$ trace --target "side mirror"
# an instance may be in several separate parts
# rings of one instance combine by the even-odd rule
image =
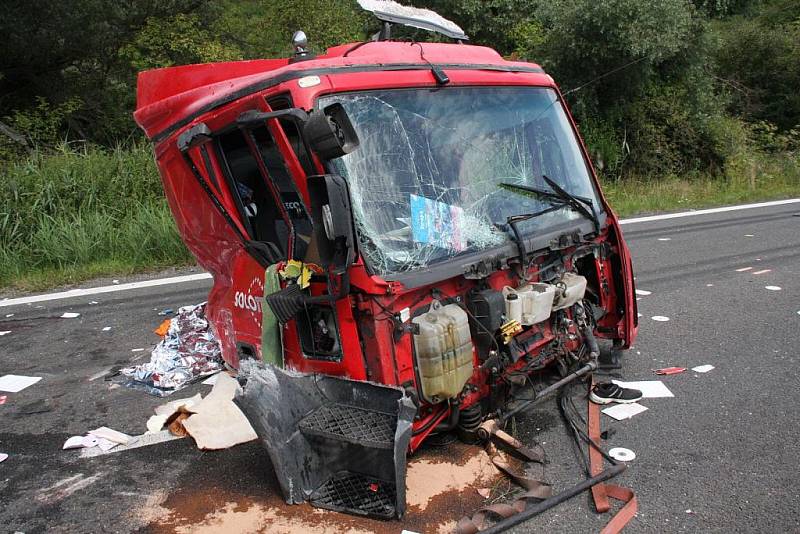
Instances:
[[[335,159],[354,151],[359,145],[359,140],[345,109],[341,104],[336,103],[328,106],[322,110],[315,111],[310,114],[304,126],[304,134],[309,143],[310,147],[324,159]]]
[[[308,189],[311,200],[314,231],[314,238],[316,242],[320,261],[323,267],[328,268],[332,267],[335,273],[342,275],[355,259],[355,232],[352,215],[349,189],[344,177],[337,175],[308,176]]]

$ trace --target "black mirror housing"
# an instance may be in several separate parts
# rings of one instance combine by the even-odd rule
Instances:
[[[353,262],[355,258],[355,231],[351,207],[349,188],[344,177],[337,175],[309,176],[307,183],[312,206],[312,215],[314,230],[314,238],[316,242],[320,261],[324,267],[333,269],[338,274],[344,273]]]
[[[359,145],[359,139],[344,107],[337,103],[328,106],[322,110],[312,112],[305,123],[304,134],[312,149],[323,159],[329,160],[341,157],[354,151]]]

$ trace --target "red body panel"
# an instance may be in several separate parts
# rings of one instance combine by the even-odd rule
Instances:
[[[202,121],[213,133],[229,127],[241,113],[250,110],[270,110],[266,100],[275,95],[289,94],[294,106],[310,111],[321,94],[372,89],[437,86],[429,64],[441,65],[453,86],[539,86],[557,89],[552,79],[534,64],[505,61],[492,49],[453,44],[377,42],[362,46],[345,57],[352,45],[340,46],[313,60],[291,63],[284,59],[188,66],[140,73],[136,120],[156,144],[156,153],[165,191],[183,239],[200,264],[214,276],[214,286],[209,296],[208,314],[222,341],[224,358],[234,368],[238,366],[237,343],[260,349],[264,269],[245,249],[241,239],[200,186],[177,147],[178,135]],[[351,294],[335,303],[343,356],[340,362],[307,359],[302,352],[294,321],[283,326],[284,359],[287,366],[303,372],[315,372],[399,386],[416,384],[411,333],[398,334],[391,314],[409,308],[413,311],[429,304],[431,286],[411,290],[369,274],[360,258],[349,270]],[[605,289],[600,297],[603,308],[625,310],[620,314],[612,312],[598,322],[598,335],[613,338],[626,349],[634,340],[638,324],[630,255],[615,215],[606,204],[607,226],[596,241],[609,243],[615,259],[598,261],[596,276]],[[268,120],[268,125],[302,200],[310,203],[305,174],[277,119]],[[488,371],[481,370],[475,354],[475,370],[470,391],[461,397],[463,408],[489,395]],[[443,297],[460,298],[476,283],[459,276],[434,284]],[[435,428],[427,422],[446,418],[448,406],[422,404],[415,427]],[[224,183],[211,189],[229,213],[236,213],[234,200]],[[487,283],[498,290],[512,281],[508,270],[492,273]],[[187,152],[205,177],[209,172],[195,147]],[[541,326],[539,348],[554,337],[548,326]],[[223,172],[215,154],[208,157],[217,177]],[[412,451],[420,444],[428,432],[418,432],[412,440]],[[234,218],[239,232],[245,233],[244,224]],[[314,160],[318,173],[323,168]],[[419,48],[424,45],[424,60]]]

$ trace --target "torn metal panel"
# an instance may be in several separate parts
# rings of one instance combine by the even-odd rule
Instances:
[[[411,436],[411,425],[416,409],[402,389],[328,376],[300,374],[245,360],[240,370],[240,378],[244,383],[244,390],[234,398],[250,421],[268,451],[287,503],[296,504],[308,501],[320,507],[381,518],[402,517],[405,510],[405,488],[406,454]]]

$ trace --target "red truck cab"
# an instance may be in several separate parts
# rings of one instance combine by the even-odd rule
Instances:
[[[293,58],[182,66],[140,73],[136,119],[153,143],[166,194],[183,241],[214,280],[206,308],[230,369],[238,369],[243,359],[265,360],[293,375],[333,377],[392,389],[413,407],[402,452],[416,450],[430,433],[456,429],[469,434],[485,419],[506,409],[526,375],[557,366],[565,374],[597,357],[595,337],[611,339],[617,348],[629,348],[637,333],[637,313],[630,256],[615,214],[607,203],[574,122],[554,80],[536,64],[506,60],[490,48],[468,45],[377,40],[338,46],[314,57],[301,46]],[[262,344],[268,326],[278,332],[278,344]],[[307,500],[314,487],[299,497],[285,484],[288,501]],[[390,515],[403,514],[399,502]],[[269,449],[275,463],[281,454]]]

